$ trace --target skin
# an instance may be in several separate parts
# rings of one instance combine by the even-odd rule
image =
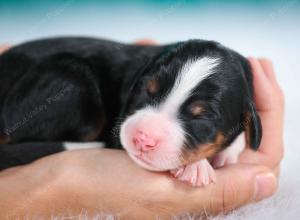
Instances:
[[[246,149],[240,157],[238,164],[227,166],[216,171],[217,182],[204,188],[194,188],[178,181],[166,173],[150,172],[139,167],[128,157],[125,151],[106,149],[100,149],[78,150],[59,153],[40,159],[28,165],[12,168],[0,172],[0,219],[23,217],[49,217],[53,214],[59,216],[78,215],[86,212],[90,215],[102,213],[114,213],[119,217],[126,219],[154,219],[159,216],[167,219],[175,215],[186,213],[195,213],[214,214],[222,212],[226,212],[250,203],[259,201],[274,194],[277,188],[277,179],[280,165],[283,155],[283,130],[284,96],[276,80],[272,64],[268,59],[249,58],[254,73],[255,101],[262,122],[263,134],[261,146],[257,152]],[[153,44],[154,42],[146,39],[137,43]]]

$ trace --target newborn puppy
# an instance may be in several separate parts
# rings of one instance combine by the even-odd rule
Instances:
[[[215,167],[220,167],[225,164],[237,162],[238,155],[246,147],[245,138],[253,150],[258,148],[262,134],[259,116],[257,115],[253,101],[253,90],[251,69],[246,59],[235,52],[213,41],[194,40],[161,46],[149,46],[127,45],[109,41],[89,38],[56,38],[30,42],[13,48],[0,56],[0,106],[2,114],[0,121],[0,169],[26,163],[43,156],[65,150],[95,146],[91,144],[75,144],[69,142],[85,142],[98,141],[105,142],[107,147],[125,148],[131,158],[139,165],[149,170],[160,171],[170,170],[175,177],[196,186],[203,186],[215,181],[215,175],[211,164]]]
[[[176,177],[193,185],[202,186],[216,181],[215,173],[210,163],[216,168],[229,163],[236,163],[240,152],[245,148],[245,132],[246,132],[250,147],[254,150],[258,148],[261,138],[261,124],[253,103],[253,91],[251,70],[246,59],[229,49],[215,42],[199,41],[189,41],[184,43],[173,45],[157,57],[143,72],[130,87],[125,107],[126,120],[122,123],[120,135],[122,144],[132,159],[138,164],[146,169],[158,171],[169,170]]]

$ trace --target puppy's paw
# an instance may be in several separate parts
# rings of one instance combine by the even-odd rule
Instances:
[[[204,159],[197,162],[171,171],[171,174],[176,178],[181,181],[186,182],[193,186],[197,186],[199,187],[206,186],[212,183],[216,182],[216,175],[214,170],[210,164],[207,160],[208,159]]]

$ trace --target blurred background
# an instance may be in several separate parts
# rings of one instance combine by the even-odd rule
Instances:
[[[226,1],[204,1],[172,0],[164,1],[155,0],[115,1],[102,1],[96,0],[92,1],[68,0],[36,1],[0,0],[0,43],[17,44],[27,40],[60,35],[79,35],[108,38],[124,42],[132,42],[141,38],[151,38],[161,43],[165,43],[185,40],[193,38],[216,40],[246,56],[267,57],[273,61],[278,78],[286,94],[286,112],[285,131],[286,155],[283,166],[283,174],[296,173],[288,176],[292,181],[300,183],[300,163],[299,159],[300,151],[298,136],[300,131],[300,91],[300,62],[299,58],[300,46],[300,0],[271,0],[263,1],[259,0],[245,1],[232,0]]]

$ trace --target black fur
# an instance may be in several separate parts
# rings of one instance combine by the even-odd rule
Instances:
[[[178,113],[184,122],[184,126],[189,135],[187,145],[194,146],[212,141],[218,131],[226,135],[226,142],[223,147],[231,143],[238,134],[243,131],[248,124],[244,123],[246,115],[250,115],[250,125],[251,147],[256,150],[259,145],[261,136],[261,125],[253,103],[253,91],[251,70],[246,59],[231,50],[211,41],[194,40],[162,46],[144,46],[123,44],[105,40],[86,38],[53,38],[26,43],[11,49],[0,56],[0,107],[1,111],[0,124],[0,169],[30,162],[40,157],[63,150],[62,141],[104,141],[111,147],[121,148],[117,135],[113,135],[113,128],[136,110],[150,103],[157,103],[161,101],[176,79],[178,71],[187,60],[203,56],[214,56],[222,58],[222,62],[217,71],[213,76],[200,84]],[[204,114],[197,118],[193,118],[187,111],[189,104],[196,100],[201,102],[205,109]],[[159,82],[160,88],[156,94],[148,94],[146,87],[147,82],[154,78]]]

